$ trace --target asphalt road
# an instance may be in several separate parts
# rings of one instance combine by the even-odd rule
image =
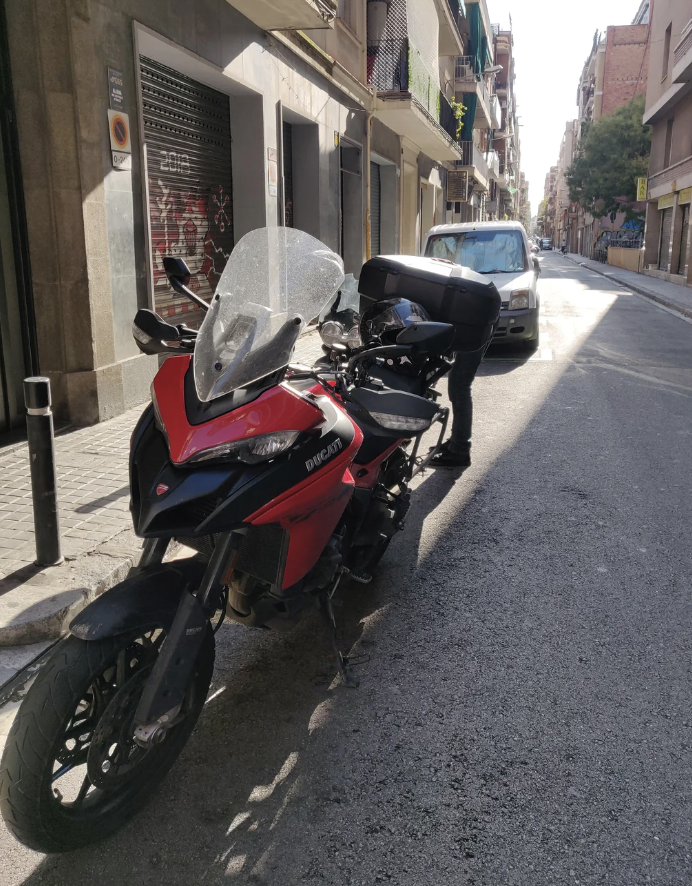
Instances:
[[[152,803],[113,839],[67,856],[44,859],[0,834],[0,884],[55,884],[301,884],[435,886],[629,886],[692,883],[691,649],[692,401],[692,325],[553,253],[544,260],[542,342],[535,357],[495,350],[483,366],[474,388],[476,411],[472,468],[460,478],[452,471],[429,472],[420,480],[407,530],[395,540],[373,585],[352,587],[342,611],[348,643],[365,656],[358,691],[332,686],[333,667],[317,618],[282,637],[225,626],[220,632],[213,690],[192,741]]]

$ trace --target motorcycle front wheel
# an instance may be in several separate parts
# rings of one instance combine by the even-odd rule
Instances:
[[[68,851],[97,840],[116,830],[144,804],[180,754],[201,712],[212,677],[214,658],[214,638],[209,628],[183,706],[181,719],[164,733],[161,743],[143,749],[134,740],[134,714],[145,684],[165,637],[160,629],[95,641],[84,641],[71,636],[61,642],[28,691],[10,731],[0,767],[0,811],[10,831],[26,846],[45,853]]]

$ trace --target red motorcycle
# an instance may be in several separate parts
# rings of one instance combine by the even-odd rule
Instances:
[[[152,400],[132,433],[130,461],[131,511],[135,532],[145,540],[140,562],[127,579],[92,602],[77,617],[28,692],[9,735],[2,763],[0,805],[8,828],[26,845],[44,852],[66,851],[107,835],[134,813],[161,781],[187,741],[204,703],[213,672],[215,632],[225,618],[248,626],[287,630],[310,608],[321,608],[344,684],[358,683],[336,640],[332,597],[343,576],[366,582],[407,515],[412,477],[426,466],[444,435],[448,417],[432,386],[449,369],[454,325],[428,321],[424,310],[400,297],[376,302],[359,323],[365,341],[350,338],[351,348],[330,337],[325,357],[315,369],[289,364],[302,327],[326,308],[344,279],[341,259],[313,237],[289,228],[252,231],[236,245],[209,306],[188,289],[189,273],[183,261],[167,257],[164,264],[172,287],[207,311],[199,331],[168,324],[151,311],[139,310],[132,333],[143,352],[170,354],[152,384]],[[424,458],[418,456],[420,437],[434,423],[441,425],[437,443]],[[196,551],[196,556],[163,562],[173,539]]]

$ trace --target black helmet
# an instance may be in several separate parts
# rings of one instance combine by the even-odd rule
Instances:
[[[399,333],[408,326],[421,321],[429,321],[430,317],[423,307],[416,303],[404,298],[392,298],[376,302],[363,313],[360,326],[361,339],[365,344],[377,339],[384,344],[394,344]]]

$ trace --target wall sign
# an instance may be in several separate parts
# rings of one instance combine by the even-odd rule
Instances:
[[[468,202],[468,170],[455,170],[447,172],[447,200],[451,202]]]
[[[122,111],[125,106],[125,96],[122,72],[116,70],[108,66],[109,100],[109,106],[111,110]]]
[[[637,201],[639,202],[646,201],[647,197],[647,177],[639,177],[637,180]]]
[[[692,188],[687,188],[679,192],[679,197],[678,201],[679,205],[683,205],[688,204],[692,202]]]
[[[268,160],[268,188],[269,196],[277,196],[278,192],[278,173],[277,150],[272,148],[267,148]]]
[[[109,128],[109,132],[112,155],[112,163],[114,168],[123,170],[131,169],[131,148],[129,118],[128,114],[118,111],[108,110]],[[129,158],[129,162],[124,159],[124,157]]]
[[[131,153],[124,153],[117,151],[112,151],[112,164],[114,168],[119,170],[128,171],[132,169],[131,160]]]
[[[674,203],[674,194],[670,193],[659,198],[658,201],[658,209],[660,210],[672,207]]]

